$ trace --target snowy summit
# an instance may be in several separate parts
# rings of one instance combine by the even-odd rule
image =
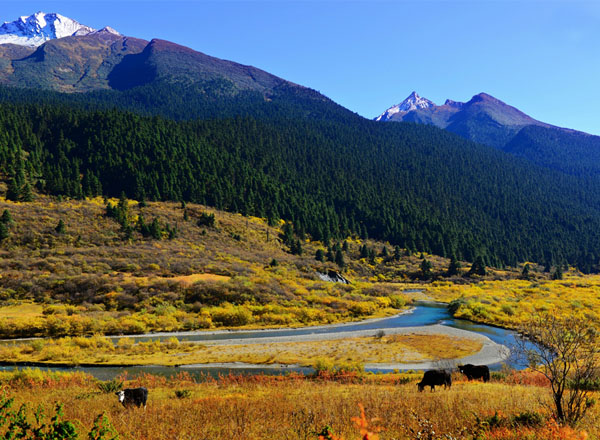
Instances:
[[[436,106],[433,102],[425,98],[420,97],[414,90],[406,99],[399,104],[389,108],[386,111],[376,118],[376,121],[386,121],[390,119],[394,114],[399,113],[406,113],[414,110],[432,107]]]
[[[0,44],[5,44],[10,43],[25,46],[34,47],[39,46],[49,40],[72,36],[77,36],[86,35],[97,31],[93,28],[83,25],[74,20],[56,13],[49,13],[39,12],[29,16],[22,16],[12,22],[5,22],[0,28]],[[112,28],[108,32],[117,33]]]

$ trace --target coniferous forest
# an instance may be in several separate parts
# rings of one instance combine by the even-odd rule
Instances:
[[[224,99],[199,98],[197,94],[182,94],[175,85],[170,90],[156,86],[144,86],[123,92],[112,91],[75,95],[7,88],[0,89],[0,162],[8,183],[7,198],[30,201],[32,188],[46,193],[77,198],[96,195],[119,196],[150,200],[192,201],[235,212],[292,221],[295,235],[326,241],[353,235],[387,240],[393,245],[471,261],[480,256],[486,264],[499,267],[529,260],[550,264],[569,262],[586,272],[597,270],[600,241],[600,191],[594,176],[575,176],[537,166],[497,150],[473,143],[434,127],[407,123],[381,124],[363,119],[328,100],[317,101],[285,90],[268,101],[251,92]],[[152,91],[166,94],[158,99]]]

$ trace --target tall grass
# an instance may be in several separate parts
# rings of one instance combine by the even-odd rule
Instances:
[[[457,376],[452,389],[418,394],[416,384],[420,375],[383,375],[353,374],[353,380],[346,380],[344,375],[312,378],[299,375],[287,377],[255,376],[226,376],[215,379],[206,378],[198,383],[185,373],[170,379],[146,374],[133,378],[124,375],[120,378],[126,387],[145,386],[150,390],[147,409],[124,409],[114,395],[100,393],[94,379],[74,380],[78,376],[60,375],[53,382],[38,380],[24,382],[6,372],[0,380],[4,392],[15,399],[15,406],[26,402],[50,411],[58,400],[63,403],[65,420],[73,421],[84,432],[91,430],[97,414],[104,413],[121,438],[162,440],[171,439],[317,439],[327,426],[333,438],[352,440],[361,438],[400,439],[543,439],[582,439],[583,430],[592,438],[598,438],[600,431],[597,421],[600,413],[596,407],[575,431],[555,425],[539,402],[550,397],[546,386],[514,384],[496,380],[487,384],[464,382]],[[186,390],[184,399],[175,397],[176,390]],[[507,422],[490,423],[494,416]],[[407,377],[410,381],[402,385],[401,377]]]

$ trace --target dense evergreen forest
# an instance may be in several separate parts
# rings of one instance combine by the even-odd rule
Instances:
[[[157,200],[189,200],[236,212],[292,221],[296,235],[310,234],[314,238],[326,241],[352,234],[388,240],[404,248],[472,260],[481,255],[487,264],[499,266],[530,260],[550,263],[569,262],[588,272],[597,268],[598,257],[594,252],[600,248],[600,192],[593,182],[523,163],[500,151],[476,144],[434,127],[411,124],[380,124],[353,116],[350,112],[329,107],[335,117],[274,118],[241,116],[217,119],[177,121],[159,116],[146,116],[117,109],[92,110],[82,105],[6,103],[0,107],[0,164],[9,182],[7,196],[14,199],[29,200],[32,186],[43,192],[77,197],[100,195],[118,196],[124,191],[128,197]]]

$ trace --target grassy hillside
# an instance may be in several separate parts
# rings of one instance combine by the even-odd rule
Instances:
[[[35,203],[0,202],[0,211],[8,210],[12,219],[8,224],[8,237],[2,241],[0,297],[4,304],[0,329],[3,336],[13,336],[142,333],[146,331],[256,326],[304,325],[387,315],[402,309],[411,300],[400,296],[396,285],[370,283],[370,278],[379,276],[402,282],[417,273],[419,261],[414,255],[389,267],[377,256],[370,265],[358,261],[360,241],[350,239],[343,254],[348,262],[344,275],[353,281],[349,285],[322,281],[316,272],[341,271],[340,267],[333,262],[315,260],[316,249],[328,250],[320,243],[302,242],[303,255],[292,255],[282,240],[282,225],[268,226],[266,220],[218,211],[190,203],[183,210],[180,203],[148,203],[144,207],[130,200],[129,220],[134,226],[142,215],[149,224],[156,218],[163,229],[158,240],[134,231],[129,239],[115,220],[106,216],[106,204],[101,198],[77,201],[37,196]],[[215,214],[215,226],[198,226],[199,219],[208,214]],[[176,231],[171,239],[165,230],[167,225]],[[55,230],[62,219],[65,231]],[[368,246],[381,246],[367,240]]]
[[[73,200],[37,195],[34,202],[0,201],[0,212],[8,211],[10,219],[1,221],[7,236],[1,241],[0,278],[0,333],[3,337],[141,333],[149,331],[189,330],[230,327],[296,326],[353,320],[396,313],[409,305],[415,294],[402,291],[417,287],[424,289],[424,295],[447,302],[458,300],[457,314],[471,319],[515,327],[521,320],[541,307],[536,296],[544,297],[544,307],[583,312],[588,319],[597,313],[596,300],[592,293],[598,283],[596,277],[567,274],[565,280],[551,281],[552,272],[543,272],[543,268],[532,264],[529,280],[522,279],[522,266],[506,271],[488,269],[486,276],[468,275],[470,264],[463,261],[458,275],[446,276],[450,261],[443,257],[421,254],[380,242],[352,237],[329,244],[289,235],[289,229],[282,221],[271,227],[265,219],[229,213],[194,204],[128,201],[126,229],[107,214],[107,204],[118,205],[118,200],[101,199]],[[318,275],[330,272],[342,274],[351,284],[323,281]],[[158,238],[150,236],[153,222],[158,228]],[[141,217],[145,226],[145,237],[141,231]],[[207,221],[214,214],[214,225]]]

